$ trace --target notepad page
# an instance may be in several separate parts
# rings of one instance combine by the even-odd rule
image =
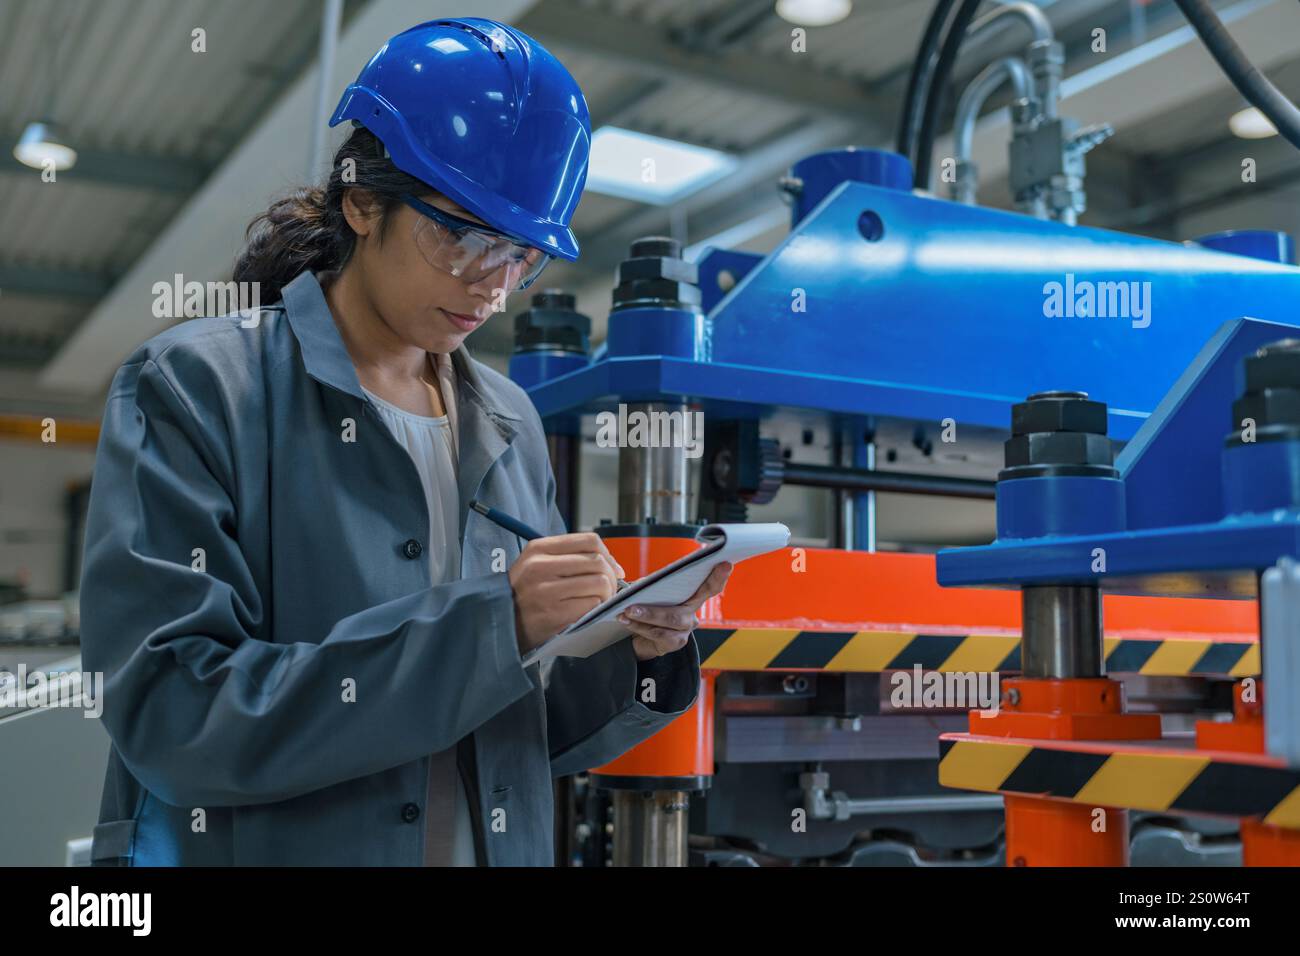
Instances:
[[[682,604],[694,594],[716,566],[724,562],[736,564],[745,559],[785,547],[789,540],[789,528],[781,523],[708,524],[697,533],[696,538],[704,547],[634,582],[585,615],[563,632],[524,656],[524,665],[557,656],[586,657],[631,634],[630,630],[616,619],[625,607],[635,604],[654,606],[674,606]]]

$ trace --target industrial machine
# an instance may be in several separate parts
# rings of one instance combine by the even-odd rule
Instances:
[[[840,514],[828,548],[794,548],[738,566],[725,594],[706,605],[697,636],[706,673],[698,706],[644,746],[588,776],[581,796],[566,797],[572,828],[566,859],[588,862],[725,864],[764,862],[971,864],[1002,862],[1003,811],[999,798],[944,791],[938,773],[938,737],[965,729],[964,711],[892,706],[888,677],[896,671],[1013,672],[1021,669],[1019,610],[1011,592],[945,590],[937,585],[933,556],[874,551],[874,492],[985,497],[1005,494],[991,482],[1015,397],[1080,384],[1112,398],[1108,406],[1090,405],[1095,427],[1129,440],[1227,317],[1242,312],[1284,321],[1300,288],[1300,271],[1287,264],[1047,222],[920,197],[900,189],[850,179],[833,185],[768,258],[713,251],[695,268],[675,257],[676,244],[659,238],[638,242],[620,272],[605,355],[593,362],[582,351],[589,326],[563,295],[544,292],[520,319],[512,374],[528,387],[550,430],[561,505],[572,524],[584,419],[605,411],[704,412],[705,440],[696,490],[684,443],[619,448],[619,514],[598,529],[629,574],[643,574],[693,548],[694,520],[740,520],[791,484],[832,488]],[[1253,603],[1209,601],[1193,586],[1176,598],[1108,596],[1105,632],[1094,633],[1110,672],[1131,674],[1150,723],[1186,730],[1175,714],[1228,709],[1227,679],[1259,673]],[[1045,316],[1043,286],[1072,281],[1146,284],[1151,319]],[[1136,832],[1153,860],[1235,862],[1234,827],[1183,820],[1171,811]],[[814,159],[816,163],[899,170],[896,157],[858,151]],[[943,459],[911,439],[920,432],[938,441],[947,422],[962,460]],[[874,445],[908,448],[910,461],[872,463]],[[612,795],[613,839],[607,845],[601,791]],[[970,361],[993,346],[999,361]],[[790,310],[801,289],[809,311]]]
[[[1109,407],[1075,398],[1043,398],[1031,406],[1087,407],[1095,433],[1131,437],[1197,353],[1196,341],[1215,338],[1224,314],[1289,317],[1300,273],[1289,265],[962,207],[852,180],[839,184],[766,260],[718,251],[701,261],[698,281],[718,300],[706,317],[695,273],[662,238],[639,242],[620,274],[606,355],[594,363],[581,353],[584,322],[561,295],[545,294],[520,320],[514,375],[540,370],[530,390],[550,425],[563,506],[574,515],[581,416],[618,406],[664,412],[702,408],[707,424],[697,510],[684,446],[620,448],[618,522],[599,529],[624,567],[643,574],[693,547],[690,518],[738,520],[790,483],[835,488],[842,516],[831,548],[785,553],[747,562],[705,615],[697,636],[707,674],[697,708],[640,749],[591,775],[587,785],[613,794],[616,862],[684,862],[693,833],[696,861],[1000,862],[1001,804],[995,799],[944,794],[937,782],[935,737],[966,724],[961,714],[891,707],[882,674],[917,667],[947,672],[1020,670],[1017,608],[1008,594],[940,590],[928,555],[873,553],[873,491],[985,497],[995,490],[970,474],[985,471],[1003,433],[1013,395],[1080,383],[1115,396]],[[1259,673],[1252,602],[1208,602],[1194,583],[1177,592],[1183,599],[1109,598],[1104,639],[1094,607],[1090,667],[1140,675],[1149,708],[1226,709],[1223,685],[1206,679]],[[1079,261],[1074,281],[1149,283],[1150,320],[1045,317],[1042,289]],[[1231,830],[1162,812],[1157,825],[1137,831],[1155,859],[1232,861]],[[869,466],[873,442],[907,446],[918,428],[938,436],[945,420],[954,423],[965,462],[955,465],[933,458],[912,473]],[[811,447],[838,447],[827,464],[792,464],[785,455],[812,430]],[[991,341],[1024,342],[1000,363],[970,362]],[[818,160],[899,168],[889,156],[853,153]],[[1187,466],[1175,461],[1168,470],[1148,465],[1151,482],[1167,482]],[[810,312],[790,312],[791,289],[809,290]],[[986,251],[1017,249],[1000,273]],[[1148,488],[1149,508],[1168,507],[1169,496]],[[1160,716],[1143,717],[1144,732],[1159,737]],[[876,240],[862,235],[864,219],[884,227]],[[602,846],[598,814],[583,831]],[[806,829],[792,828],[792,812],[806,810]],[[1027,620],[1056,618],[1035,606]],[[1012,504],[1010,522],[1031,520]],[[1070,501],[1066,515],[1087,520]]]
[[[1112,466],[1102,405],[1075,393],[1045,393],[1015,406],[1006,466],[998,481],[998,539],[989,546],[944,552],[937,557],[940,583],[1020,586],[1023,612],[1022,676],[1008,683],[1003,714],[970,721],[969,733],[943,734],[940,779],[947,786],[1004,793],[1008,859],[1020,865],[1122,864],[1128,860],[1128,809],[1232,817],[1240,821],[1243,861],[1248,865],[1300,865],[1300,710],[1297,695],[1300,588],[1300,340],[1291,326],[1240,318],[1219,329]],[[1163,733],[1158,717],[1125,712],[1123,688],[1103,668],[1102,592],[1237,600],[1260,596],[1260,676],[1246,676],[1234,689],[1232,721],[1199,721],[1193,733]]]
[[[1056,112],[1061,53],[1037,7],[1011,3],[972,23],[976,2],[963,2],[946,38],[940,34],[952,0],[936,4],[904,105],[898,152],[853,148],[806,157],[780,184],[792,205],[791,232],[768,256],[714,248],[690,264],[671,238],[637,240],[619,270],[604,346],[589,350],[590,322],[561,291],[543,292],[517,321],[511,376],[528,390],[547,426],[562,513],[575,526],[580,455],[594,418],[647,419],[653,440],[618,442],[618,511],[596,529],[631,576],[647,573],[692,548],[696,521],[744,521],[792,486],[827,489],[834,513],[828,536],[738,565],[724,594],[705,605],[696,634],[705,676],[695,708],[634,751],[560,787],[559,863],[593,865],[938,865],[1294,862],[1300,814],[1300,727],[1292,698],[1300,520],[1300,351],[1291,339],[1300,287],[1291,239],[1279,233],[1224,233],[1181,244],[1075,225],[1086,204],[1083,154],[1110,135],[1107,126],[1082,130]],[[996,499],[996,541],[946,552],[933,554],[877,550],[877,493]],[[1029,25],[1029,46],[978,75],[957,106],[955,203],[925,194],[935,116],[960,41],[1013,18]],[[984,99],[1003,81],[1012,85],[1011,187],[1018,213],[975,207],[969,131]],[[992,678],[993,698],[954,701],[947,691],[976,678]],[[1271,697],[1260,694],[1259,605],[1270,672]],[[933,700],[904,690],[938,674],[948,682]],[[687,426],[703,415],[703,456],[693,459]]]

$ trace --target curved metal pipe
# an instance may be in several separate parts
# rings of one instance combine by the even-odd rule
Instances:
[[[1063,50],[1055,40],[1053,27],[1043,11],[1036,5],[1025,2],[1012,2],[999,7],[974,22],[968,34],[968,41],[973,41],[985,36],[1012,17],[1029,26],[1033,36],[1026,48],[1024,58],[1030,69],[1039,110],[1044,117],[1051,119],[1056,118],[1060,77],[1063,64]]]
[[[1028,25],[1034,34],[1034,41],[1054,41],[1054,33],[1051,23],[1039,7],[1027,2],[1011,2],[1003,5],[976,20],[971,26],[967,36],[967,42],[976,41],[1009,17],[1015,17]]]
[[[955,155],[958,163],[968,160],[972,150],[974,128],[980,112],[988,97],[1006,80],[1010,80],[1017,99],[1030,99],[1033,95],[1032,84],[1027,67],[1019,57],[1009,56],[992,63],[983,70],[967,85],[958,103],[955,124]]]

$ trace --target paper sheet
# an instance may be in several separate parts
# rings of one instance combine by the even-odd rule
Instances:
[[[748,558],[782,548],[788,544],[790,531],[783,523],[708,524],[697,533],[696,538],[704,547],[632,583],[550,640],[524,655],[524,665],[561,656],[585,658],[630,635],[631,631],[617,620],[617,616],[625,607],[635,604],[654,606],[675,606],[683,603],[692,596],[717,564],[724,562],[738,563]]]

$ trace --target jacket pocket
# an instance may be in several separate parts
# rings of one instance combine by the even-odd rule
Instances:
[[[92,835],[91,866],[127,866],[133,855],[136,826],[136,820],[128,819],[100,823],[93,828]]]

